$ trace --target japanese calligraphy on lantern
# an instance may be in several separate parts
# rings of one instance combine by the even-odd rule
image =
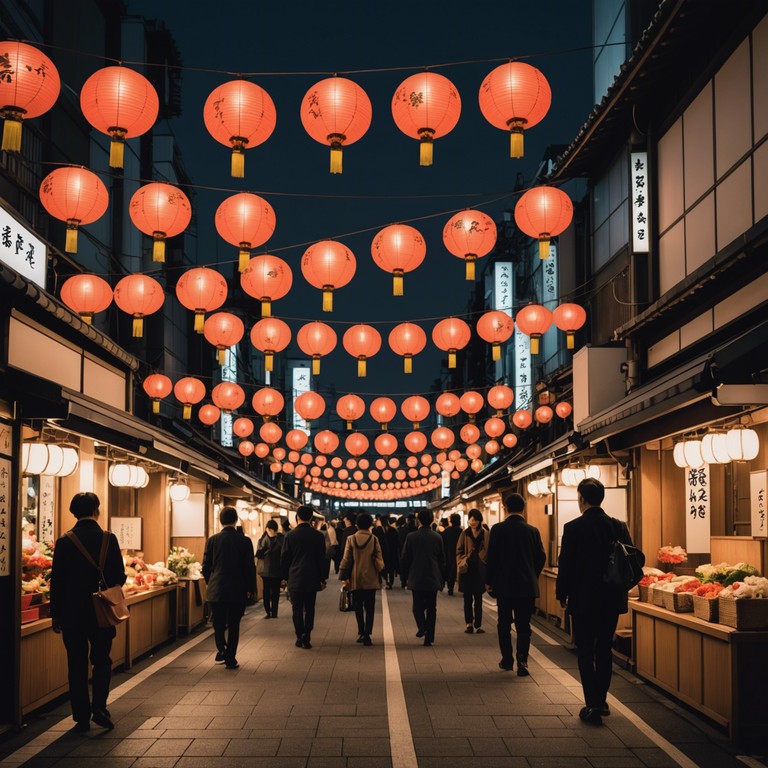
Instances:
[[[768,504],[768,500],[766,494],[768,487],[768,470],[750,472],[750,497],[751,519],[751,534],[753,537],[768,538],[768,523],[766,520],[766,512]]]
[[[6,576],[10,575],[10,552],[9,548],[10,530],[10,480],[11,464],[8,459],[0,459],[0,576]]]
[[[142,518],[138,517],[111,517],[109,522],[111,529],[118,541],[121,550],[142,550]]]
[[[40,476],[39,499],[39,531],[38,538],[40,542],[52,544],[55,540],[54,528],[55,490],[55,479],[51,476]]]
[[[22,225],[4,208],[0,205],[0,261],[6,264],[27,279],[45,289],[46,265],[46,248],[43,242],[28,229]]]
[[[637,253],[647,253],[649,249],[648,242],[649,238],[648,215],[649,208],[648,201],[648,161],[646,152],[631,153],[631,166],[630,170],[631,188],[630,202],[632,221],[633,251]]]
[[[705,464],[702,468],[694,469],[690,468],[685,470],[686,547],[688,553],[709,553],[710,549],[711,521],[710,507],[711,503],[711,497],[709,465]]]
[[[513,290],[512,283],[513,279],[512,262],[496,262],[494,266],[494,310],[505,312],[511,317],[513,304]]]

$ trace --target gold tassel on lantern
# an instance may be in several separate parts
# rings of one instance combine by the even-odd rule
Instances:
[[[403,287],[403,269],[395,269],[393,272],[393,296],[404,296]]]
[[[358,377],[366,377],[367,372],[366,361],[366,356],[358,356],[358,368],[357,373]]]
[[[500,343],[492,343],[492,361],[500,361],[501,357]]]
[[[535,334],[530,336],[530,351],[533,356],[539,353],[539,334]]]
[[[419,129],[420,147],[420,166],[431,166],[433,162],[433,141],[434,131],[431,129]]]
[[[233,147],[231,158],[231,176],[235,178],[244,178],[244,147],[246,140],[241,137],[233,137],[232,141]]]
[[[192,404],[184,404],[183,409],[183,419],[187,420],[191,419],[192,408]]]
[[[156,414],[160,413],[160,400],[155,398],[153,399],[152,400],[152,411],[155,415]]]
[[[132,332],[132,338],[139,338],[143,337],[143,317],[141,314],[133,315]]]
[[[80,313],[80,317],[83,322],[88,325],[92,325],[92,317],[93,317],[92,313]]]
[[[543,260],[549,258],[550,254],[550,237],[548,233],[544,233],[539,236],[539,257]]]
[[[566,343],[567,349],[572,350],[575,346],[575,331],[566,331]]]
[[[165,261],[165,232],[156,231],[152,233],[154,238],[153,247],[153,262],[164,263]]]
[[[2,139],[2,151],[21,152],[22,123],[22,117],[20,112],[16,110],[7,110],[4,114],[5,118]]]
[[[217,347],[217,356],[218,362],[221,366],[225,365],[227,348],[225,347]]]
[[[382,431],[386,432],[387,430],[388,432],[388,423],[382,423],[381,426]]]
[[[112,168],[123,169],[124,165],[124,142],[126,131],[120,128],[112,128],[109,133],[112,138],[110,145],[109,166]]]
[[[313,355],[312,360],[312,375],[320,375],[320,355]]]
[[[68,219],[67,223],[65,245],[65,251],[68,253],[77,253],[78,233],[78,228],[79,220],[72,219]]]
[[[331,312],[333,309],[333,285],[323,285],[323,292],[322,311],[327,312]]]
[[[194,327],[194,331],[198,333],[204,333],[205,311],[203,310],[195,310]]]
[[[510,158],[522,158],[524,153],[524,147],[523,126],[526,121],[521,119],[514,119],[510,121]]]
[[[404,354],[404,373],[408,374],[412,373],[412,354]]]
[[[265,371],[269,372],[273,372],[273,356],[274,356],[272,351],[265,351],[264,355],[265,365]]]
[[[456,368],[457,355],[457,351],[454,349],[450,349],[448,356],[448,369],[452,369]]]
[[[260,299],[261,303],[261,317],[271,317],[271,301],[270,297],[263,297]]]
[[[328,139],[330,143],[330,173],[335,174],[341,174],[343,171],[342,156],[342,143],[346,137],[342,134],[335,134],[329,134]]]
[[[475,281],[475,263],[477,256],[474,254],[467,254],[465,257],[465,279],[468,281]]]
[[[353,427],[353,423],[351,421],[347,421],[346,423],[346,427],[348,431],[351,431]]]
[[[245,242],[239,243],[239,256],[238,271],[241,273],[245,271],[248,267],[250,263],[250,257],[249,244]]]

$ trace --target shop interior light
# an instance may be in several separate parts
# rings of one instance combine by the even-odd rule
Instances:
[[[35,442],[37,443],[24,443],[22,447],[22,470],[24,474],[62,477],[71,475],[77,469],[79,462],[78,452],[74,447],[52,443]]]
[[[185,501],[189,498],[190,492],[189,486],[184,478],[175,478],[169,488],[169,495],[172,501],[177,502],[181,502]]]
[[[727,439],[726,434],[721,432],[713,432],[705,435],[702,439],[702,445],[701,450],[704,461],[709,464],[727,463],[732,461],[728,452]]]
[[[244,521],[248,519],[248,510],[245,508],[241,507],[237,509],[237,514],[239,519]]]
[[[726,436],[728,454],[731,460],[742,462],[749,461],[755,458],[759,451],[759,437],[755,431],[742,426],[738,426],[733,429],[729,430]]]
[[[679,442],[674,445],[673,452],[673,458],[676,465],[681,468],[687,468],[688,464],[685,455],[685,442]]]
[[[528,483],[527,488],[529,495],[535,496],[539,497],[538,482],[539,481],[533,480]]]
[[[702,445],[701,440],[686,440],[683,444],[684,448],[683,448],[685,459],[687,466],[693,469],[698,469],[704,466],[705,462],[702,453]]]
[[[599,480],[601,476],[600,466],[596,464],[591,464],[586,466],[585,470],[587,479],[588,478]]]
[[[257,519],[258,514],[256,511],[252,510],[253,511],[249,512],[247,517],[249,521],[253,521]]]

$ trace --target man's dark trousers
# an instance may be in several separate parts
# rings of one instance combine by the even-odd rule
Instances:
[[[527,662],[531,637],[531,628],[530,624],[535,605],[534,600],[514,600],[500,597],[497,601],[497,628],[499,644],[503,662],[512,663],[514,657],[512,649],[511,630],[512,623],[514,622],[517,637],[516,648],[517,661]]]
[[[618,621],[618,614],[609,612],[572,615],[571,620],[577,652],[578,663],[583,689],[586,707],[599,708],[605,704],[612,674],[612,645]]]
[[[291,591],[292,617],[297,639],[302,640],[310,641],[314,624],[315,608],[317,593],[316,591],[308,592]]]
[[[426,591],[418,590],[412,590],[413,614],[419,631],[424,633],[424,638],[426,642],[434,642],[436,619],[436,613],[437,591],[430,590]]]
[[[216,646],[219,653],[224,653],[226,663],[235,663],[239,639],[240,622],[244,612],[245,604],[241,602],[230,602],[218,601],[211,603],[212,619]]]
[[[106,709],[112,669],[110,654],[112,642],[116,632],[115,627],[101,628],[95,625],[88,627],[67,627],[63,632],[63,639],[67,652],[69,686],[73,718],[77,722],[89,723],[92,710]],[[93,693],[91,706],[88,689],[88,660],[93,665],[92,683]]]

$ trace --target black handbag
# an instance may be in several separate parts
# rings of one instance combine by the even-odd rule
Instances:
[[[352,592],[344,587],[342,587],[340,591],[339,602],[339,611],[344,612],[354,611],[352,596]]]

